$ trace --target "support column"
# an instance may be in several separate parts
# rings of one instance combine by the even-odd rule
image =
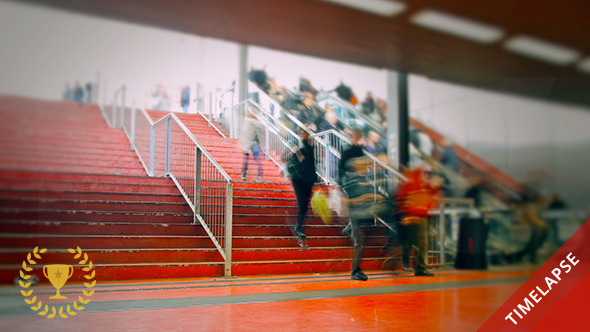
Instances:
[[[407,73],[398,73],[398,106],[399,104],[398,113],[398,127],[399,133],[398,137],[399,141],[399,163],[405,166],[409,166],[410,157],[409,150],[409,107],[408,84],[408,77]]]
[[[238,79],[237,83],[238,95],[238,103],[244,101],[248,99],[248,53],[249,49],[247,45],[240,44],[238,47],[239,57]],[[239,137],[239,116],[246,113],[239,110],[233,110],[231,115],[232,119],[230,122],[231,129],[230,130],[230,134],[233,139]]]
[[[238,94],[239,102],[246,100],[248,97],[248,53],[249,50],[248,45],[239,44],[239,69],[238,76],[239,74],[238,81]]]
[[[388,159],[390,164],[397,168],[401,165],[407,166],[409,163],[409,117],[408,91],[408,83],[407,74],[387,71],[387,89],[388,95],[387,99],[388,105],[387,111],[388,155]]]

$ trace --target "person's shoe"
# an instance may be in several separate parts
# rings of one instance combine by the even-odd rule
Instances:
[[[429,277],[434,276],[434,273],[430,272],[426,270],[422,271],[416,271],[414,272],[414,276],[425,276]]]
[[[306,238],[298,238],[298,244],[301,248],[305,250],[309,250],[309,247],[305,239]]]
[[[257,180],[258,183],[262,183],[263,181],[262,177],[258,177]]]
[[[294,232],[296,237],[300,238],[301,239],[305,239],[306,237],[306,235],[301,231],[296,229]]]
[[[413,271],[413,269],[409,266],[411,265],[402,263],[402,270],[405,271]]]
[[[246,180],[246,175],[244,174],[242,174],[241,178],[242,180]]]
[[[350,223],[342,230],[342,234],[345,236],[350,237],[351,235],[351,225]]]
[[[369,279],[368,278],[367,275],[362,272],[362,270],[356,270],[358,271],[353,271],[351,274],[351,278],[355,280],[365,281]]]

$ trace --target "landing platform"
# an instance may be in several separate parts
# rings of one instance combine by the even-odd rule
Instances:
[[[144,331],[408,331],[475,331],[499,308],[537,268],[521,266],[517,269],[497,269],[485,271],[465,271],[459,270],[435,271],[435,277],[415,277],[409,272],[391,272],[375,271],[367,273],[369,280],[365,282],[352,280],[348,274],[317,274],[247,277],[224,279],[166,280],[141,282],[99,283],[94,287],[95,292],[85,309],[67,319],[57,316],[51,319],[37,315],[24,301],[18,286],[0,287],[0,325],[3,331],[103,331],[107,330]],[[80,285],[68,285],[60,292],[73,302],[84,287]],[[56,293],[52,286],[43,284],[33,288],[37,296],[46,298]]]

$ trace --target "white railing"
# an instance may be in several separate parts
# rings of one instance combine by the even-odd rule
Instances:
[[[232,117],[231,122],[243,124],[248,113],[252,115],[264,126],[264,140],[261,145],[261,149],[265,154],[267,159],[272,160],[278,167],[283,168],[294,149],[299,143],[300,137],[281,121],[273,118],[269,113],[252,100],[248,99],[232,107],[231,111]],[[232,131],[239,137],[241,133],[242,126],[235,126]]]
[[[111,105],[103,105],[101,112],[107,123],[111,128],[119,128],[122,123],[121,116],[123,113],[123,109],[125,105],[126,86],[122,85],[114,94],[113,99]]]
[[[201,85],[199,85],[199,90],[197,93],[197,108],[198,112],[209,124],[209,126],[214,128],[223,138],[227,137],[222,128],[229,131],[229,117],[232,107],[237,104],[236,97],[237,97],[235,85],[225,90],[217,89],[208,89]],[[202,94],[203,98],[199,98]]]
[[[436,209],[430,211],[428,219],[428,258],[425,262],[431,266],[445,266],[454,262],[452,261],[447,261],[447,256],[456,257],[458,246],[459,222],[461,218],[473,216],[476,211],[474,207],[474,200],[469,198],[441,198]]]
[[[103,107],[103,115],[108,122],[121,127],[129,139],[132,148],[137,154],[148,175],[154,177],[168,176],[172,179],[193,211],[193,222],[201,225],[225,261],[225,277],[231,276],[232,252],[233,183],[230,177],[179,119],[175,114],[171,113],[154,122],[144,109],[137,109],[134,102],[132,108],[126,108],[124,104],[125,87],[115,93],[115,101],[122,95],[121,103]]]

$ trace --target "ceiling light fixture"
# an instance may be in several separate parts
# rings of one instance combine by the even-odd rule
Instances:
[[[332,3],[348,7],[359,10],[386,17],[391,17],[396,15],[404,11],[406,7],[404,3],[396,1],[380,0],[321,0],[323,1]]]
[[[580,57],[580,53],[577,50],[550,42],[524,35],[518,35],[507,40],[504,44],[505,49],[511,52],[553,64],[563,66],[568,65],[576,61]]]
[[[485,44],[490,44],[499,40],[503,37],[504,33],[502,29],[497,27],[472,20],[434,10],[427,9],[419,12],[411,18],[411,22],[419,26],[463,38],[473,41]]]

